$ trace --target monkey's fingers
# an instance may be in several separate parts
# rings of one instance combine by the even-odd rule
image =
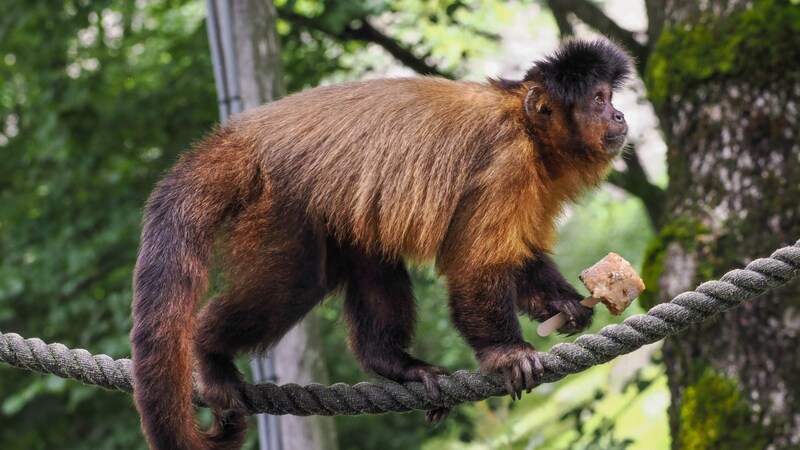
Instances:
[[[441,397],[441,393],[440,388],[436,379],[435,375],[429,373],[425,373],[422,377],[422,382],[424,386],[429,397],[434,400],[439,400]]]
[[[564,334],[568,336],[572,336],[578,332],[577,322],[573,316],[569,316],[565,324],[557,330],[560,334]]]
[[[425,388],[426,392],[431,399],[435,401],[441,399],[441,392],[437,378],[438,375],[447,375],[448,371],[440,366],[426,365],[417,366],[413,370],[417,375]],[[436,425],[449,416],[451,409],[446,407],[437,407],[427,411],[425,418],[426,422]]]
[[[506,376],[510,377],[513,391],[512,396],[512,400],[521,399],[521,395],[524,384],[524,371],[521,366],[518,362],[517,364],[512,365]]]
[[[522,371],[518,365],[515,365],[507,369],[504,374],[505,384],[506,389],[512,400],[521,399],[522,392],[525,387],[524,376]]]
[[[504,382],[506,390],[508,394],[512,400],[516,400],[516,390],[514,385],[513,378],[507,371],[504,375]]]
[[[532,345],[523,342],[509,346],[502,346],[486,349],[480,354],[481,364],[481,370],[487,372],[499,372],[503,377],[503,382],[507,392],[513,400],[520,398],[523,391],[528,393],[540,382],[544,372],[544,368],[538,353]]]
[[[534,362],[530,358],[526,358],[521,361],[521,369],[523,376],[523,383],[526,393],[530,393],[535,383],[535,378],[537,378],[534,367]]]
[[[524,354],[518,359],[502,370],[506,390],[513,400],[520,399],[523,391],[529,394],[541,379],[544,369],[538,354],[534,349]]]
[[[544,366],[542,362],[541,358],[538,352],[533,355],[532,361],[535,375],[537,383],[541,382],[542,378],[544,374]]]
[[[449,416],[451,412],[451,408],[442,407],[438,407],[427,411],[425,416],[426,422],[431,424],[436,425]]]
[[[594,308],[589,308],[576,301],[565,301],[559,305],[558,309],[566,318],[566,323],[557,330],[560,334],[573,335],[577,333],[591,325],[592,319],[594,312]]]
[[[428,364],[419,364],[406,369],[406,379],[413,380],[417,380],[422,382],[429,397],[435,401],[441,399],[441,391],[438,382],[437,375],[447,375],[448,371],[441,367]]]
[[[520,360],[519,367],[522,374],[522,378],[518,384],[519,389],[517,393],[517,398],[521,398],[521,391],[524,389],[526,393],[530,393],[534,387],[538,384],[542,377],[544,369],[537,351],[528,355]]]

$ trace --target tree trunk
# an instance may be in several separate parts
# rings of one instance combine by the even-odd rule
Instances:
[[[665,301],[709,278],[713,278],[800,239],[800,137],[798,133],[798,109],[800,105],[800,8],[788,1],[666,0],[664,4],[665,24],[648,64],[647,85],[662,122],[668,149],[669,184],[664,228],[648,256],[648,270],[658,280],[657,301]],[[787,449],[800,447],[800,283],[794,282],[665,341],[664,354],[672,397],[670,412],[673,448]]]
[[[232,9],[235,53],[240,95],[243,108],[250,109],[266,102],[276,100],[286,94],[276,26],[277,15],[273,3],[268,0],[239,0],[230,2]],[[317,320],[312,314],[289,332],[271,351],[275,374],[273,382],[282,383],[292,382],[306,384],[312,381],[327,383],[327,372],[320,356],[320,345]],[[262,436],[262,448],[274,448],[278,440],[280,450],[293,450],[336,449],[336,435],[333,418],[318,416],[301,417],[288,415],[278,418],[280,435]],[[252,365],[262,368],[269,365],[269,360],[258,360]],[[273,445],[264,445],[263,438],[271,440]],[[264,422],[258,428],[268,428]],[[259,419],[265,421],[266,417]]]

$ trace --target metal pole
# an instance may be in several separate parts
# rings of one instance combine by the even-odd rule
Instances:
[[[264,414],[256,415],[259,434],[259,450],[278,450],[282,449],[281,431],[280,427],[279,416]],[[274,360],[270,352],[265,355],[251,360],[251,366],[253,373],[254,382],[258,383],[269,382],[277,382],[274,366]]]
[[[214,71],[221,123],[225,123],[229,116],[242,112],[243,107],[236,56],[236,50],[230,0],[206,0],[207,12],[207,27]],[[258,425],[260,450],[282,450],[279,417],[265,414],[256,415]],[[277,380],[273,359],[270,354],[260,358],[255,358],[251,361],[254,383],[273,382]]]
[[[212,58],[212,62],[215,82],[217,95],[220,119],[224,123],[230,114],[229,104],[227,100],[230,96],[228,92],[227,73],[226,75],[225,66],[222,62],[224,58],[222,57],[223,50],[221,45],[219,25],[217,18],[217,9],[215,0],[206,0],[207,12],[207,31]]]

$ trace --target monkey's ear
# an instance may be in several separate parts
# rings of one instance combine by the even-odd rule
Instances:
[[[542,90],[540,86],[534,85],[527,91],[524,101],[524,107],[527,117],[532,120],[540,120],[543,118],[549,118],[551,110],[542,99]]]

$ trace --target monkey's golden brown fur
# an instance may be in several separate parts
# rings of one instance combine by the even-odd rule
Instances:
[[[440,264],[455,255],[460,265],[474,266],[519,264],[535,250],[548,251],[554,242],[554,220],[564,200],[574,198],[581,190],[595,185],[605,176],[605,164],[571,164],[558,180],[551,179],[527,133],[520,98],[527,89],[503,90],[492,84],[454,82],[433,77],[370,81],[315,89],[248,112],[233,121],[228,128],[233,136],[247,136],[249,142],[240,144],[264,149],[250,168],[262,172],[268,181],[266,188],[304,201],[303,207],[310,216],[322,219],[337,239],[359,242],[368,252],[379,252],[394,259],[403,256],[427,261],[437,256]],[[459,201],[464,200],[465,194],[474,196],[476,214],[464,219],[471,243],[458,239],[459,249],[444,243]],[[365,116],[374,121],[374,125],[363,123]],[[443,248],[458,255],[441,254]]]
[[[440,273],[447,278],[453,322],[475,351],[483,370],[502,371],[512,397],[530,389],[542,368],[535,350],[521,338],[517,310],[540,320],[561,310],[571,319],[565,330],[574,332],[588,324],[592,312],[578,304],[581,297],[563,278],[547,255],[555,240],[555,219],[565,203],[601,181],[627,130],[621,114],[610,105],[611,91],[626,76],[631,61],[611,43],[572,41],[555,56],[536,64],[522,81],[456,82],[434,78],[378,80],[312,89],[237,116],[185,155],[159,184],[148,202],[140,253],[134,279],[133,371],[137,405],[150,446],[160,449],[238,448],[245,428],[241,380],[231,360],[236,353],[268,348],[330,292],[343,287],[351,347],[366,370],[397,380],[420,380],[434,398],[439,394],[435,376],[445,371],[408,355],[415,320],[414,300],[403,259],[435,260]],[[226,291],[206,304],[194,322],[194,309],[207,287],[207,268],[215,241],[224,227]],[[218,416],[218,425],[206,436],[197,430],[191,406],[192,355],[196,361],[201,391]],[[433,410],[428,418],[439,419],[447,410]]]

